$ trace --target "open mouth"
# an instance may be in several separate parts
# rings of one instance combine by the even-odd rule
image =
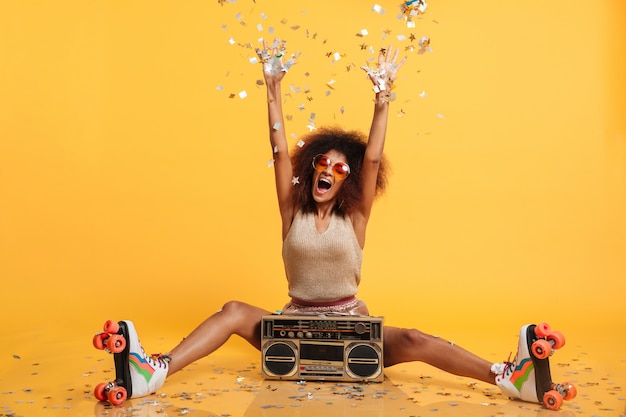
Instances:
[[[317,188],[320,193],[324,193],[328,191],[332,186],[331,182],[329,180],[322,178],[320,178],[317,183]]]

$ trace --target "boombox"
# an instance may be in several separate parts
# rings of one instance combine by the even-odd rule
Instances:
[[[383,380],[383,318],[370,316],[284,315],[263,315],[261,326],[262,375],[266,379],[302,380],[359,381],[370,381],[379,382]]]

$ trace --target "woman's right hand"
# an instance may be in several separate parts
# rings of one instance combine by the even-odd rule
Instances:
[[[279,39],[275,39],[272,44],[268,46],[266,41],[263,39],[263,48],[257,48],[256,52],[263,66],[264,77],[267,84],[280,82],[286,73],[296,62],[296,55],[293,55],[285,62],[286,42]]]

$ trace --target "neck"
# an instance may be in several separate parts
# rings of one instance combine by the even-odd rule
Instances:
[[[335,204],[334,200],[329,202],[318,204],[317,205],[317,209],[316,213],[317,217],[322,218],[324,218],[331,215]]]

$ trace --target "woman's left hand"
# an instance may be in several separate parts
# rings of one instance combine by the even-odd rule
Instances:
[[[386,92],[388,96],[399,70],[406,61],[406,57],[399,62],[398,61],[399,48],[394,51],[391,45],[386,49],[381,49],[378,59],[377,68],[373,69],[368,66],[360,67],[367,72],[374,85],[374,89],[376,93],[382,93]]]

